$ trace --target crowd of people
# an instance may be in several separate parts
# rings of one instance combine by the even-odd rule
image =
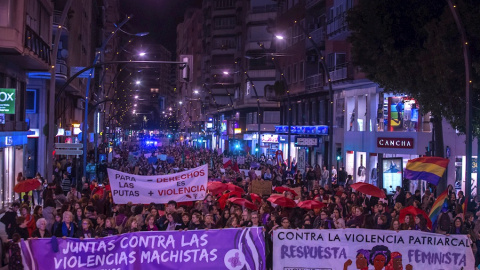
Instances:
[[[480,262],[480,252],[477,248],[480,244],[480,210],[473,200],[468,205],[468,212],[462,208],[466,199],[462,191],[457,191],[451,186],[447,187],[449,198],[435,224],[429,227],[423,214],[407,214],[400,219],[401,210],[410,206],[429,212],[436,198],[431,190],[409,192],[398,186],[394,195],[381,199],[357,192],[350,187],[351,179],[342,168],[328,170],[324,167],[311,167],[305,172],[296,169],[293,164],[290,169],[284,164],[278,167],[273,158],[263,156],[258,159],[247,154],[241,165],[234,161],[225,165],[225,156],[217,151],[180,146],[165,147],[143,150],[124,145],[115,149],[114,159],[106,166],[116,170],[143,175],[157,175],[173,173],[202,165],[209,164],[209,181],[231,182],[245,191],[241,196],[253,202],[256,210],[251,210],[229,202],[219,203],[222,194],[208,194],[204,200],[185,203],[171,201],[165,204],[136,205],[132,204],[118,205],[113,202],[106,173],[104,178],[90,181],[84,178],[79,189],[64,166],[58,166],[55,180],[48,183],[39,175],[37,176],[43,187],[35,203],[33,196],[24,195],[21,202],[14,203],[1,219],[5,226],[8,237],[16,244],[20,239],[56,237],[95,238],[139,231],[175,231],[253,227],[263,227],[269,247],[266,252],[271,264],[271,233],[277,229],[328,229],[361,228],[380,230],[416,230],[446,234],[466,234],[472,242],[477,266]],[[264,196],[259,200],[253,199],[250,193],[252,180],[272,181],[272,186],[301,187],[301,191],[296,198],[292,192],[286,191],[282,195],[296,201],[314,200],[322,203],[325,207],[310,209],[283,207],[273,204]],[[9,262],[14,268],[22,262],[11,258]],[[150,159],[162,155],[167,158]],[[141,153],[132,157],[132,152]]]

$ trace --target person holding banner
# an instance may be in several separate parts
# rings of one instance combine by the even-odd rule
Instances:
[[[142,231],[157,231],[159,230],[157,226],[155,224],[155,215],[151,214],[150,215],[149,214],[145,220],[145,225],[142,226]]]
[[[124,229],[124,233],[135,232],[139,231],[139,228],[136,217],[132,216],[127,221]]]
[[[60,237],[66,238],[67,237],[73,238],[77,238],[78,229],[75,223],[71,222],[73,221],[73,214],[69,211],[65,211],[63,214],[63,221],[60,226],[59,225],[55,232],[55,236]]]
[[[86,218],[82,220],[81,227],[78,231],[77,234],[78,238],[82,239],[87,238],[95,238],[95,232],[92,221],[90,219]]]

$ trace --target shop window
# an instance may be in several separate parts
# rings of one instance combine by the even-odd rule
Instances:
[[[383,104],[383,115],[381,115],[383,119],[383,125],[385,131],[402,132],[414,132],[418,131],[419,125],[419,121],[421,118],[419,115],[419,107],[417,102],[412,98],[405,96],[385,96]],[[424,124],[423,129],[425,131],[430,131],[429,125],[425,126]],[[380,108],[377,112],[377,118],[380,118],[380,112]],[[380,119],[377,119],[377,122],[380,122]],[[425,123],[425,117],[424,120]],[[429,124],[429,118],[428,121]]]
[[[348,131],[354,131],[359,128],[356,127],[357,120],[357,117],[355,97],[348,97],[346,107],[347,107]]]
[[[344,124],[345,106],[345,100],[342,98],[336,100],[336,107],[335,116],[336,126],[339,128],[344,128]]]
[[[368,123],[367,122],[367,99],[366,95],[361,95],[359,96],[358,97],[358,104],[357,121],[357,125],[358,131],[365,131]]]

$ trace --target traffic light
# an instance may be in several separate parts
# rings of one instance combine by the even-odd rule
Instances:
[[[336,160],[339,161],[340,161],[342,157],[342,153],[341,148],[337,148],[336,151]]]
[[[259,144],[256,144],[255,148],[255,152],[258,152],[259,150]]]

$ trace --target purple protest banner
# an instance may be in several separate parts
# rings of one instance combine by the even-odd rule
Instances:
[[[24,269],[36,270],[83,269],[147,269],[228,269],[233,270],[248,269],[265,270],[265,243],[262,228],[247,228],[243,229],[204,230],[177,232],[141,232],[125,234],[96,239],[53,238],[37,239],[31,239],[21,243],[24,265]]]

